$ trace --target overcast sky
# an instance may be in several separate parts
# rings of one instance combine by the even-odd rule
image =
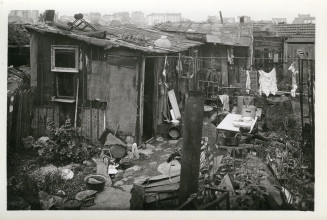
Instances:
[[[206,20],[208,15],[219,15],[219,11],[222,11],[223,17],[236,17],[240,15],[248,15],[254,20],[269,20],[274,17],[286,17],[288,22],[292,22],[294,17],[295,17],[300,13],[309,13],[315,17],[320,5],[323,7],[322,1],[314,0],[307,1],[295,0],[273,0],[275,1],[260,0],[176,0],[96,0],[79,1],[73,0],[56,0],[52,1],[30,0],[23,1],[17,0],[1,0],[7,3],[9,9],[37,9],[41,11],[48,9],[54,9],[59,12],[59,16],[64,15],[73,15],[80,12],[84,13],[93,12],[99,12],[102,14],[110,14],[114,12],[125,11],[131,12],[134,11],[142,11],[146,15],[153,12],[178,12],[182,13],[183,18],[187,18],[196,21],[201,21]]]

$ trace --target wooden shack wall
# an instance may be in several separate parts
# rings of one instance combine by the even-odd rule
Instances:
[[[138,81],[140,54],[137,53],[130,50],[119,48],[121,49],[113,49],[106,52],[100,50],[99,54],[101,57],[93,55],[94,49],[86,51],[89,58],[89,62],[87,70],[87,96],[88,100],[97,100],[107,103],[107,108],[105,112],[105,122],[106,128],[115,131],[119,125],[119,134],[135,136],[137,120],[137,114],[138,106],[137,102],[138,98]]]
[[[33,127],[31,133],[38,137],[46,134],[46,123],[47,119],[53,119],[57,127],[61,126],[68,117],[74,122],[75,110],[75,103],[60,103],[51,101],[51,97],[56,95],[56,82],[55,73],[51,71],[51,45],[75,45],[79,46],[79,54],[80,64],[78,73],[67,73],[70,74],[75,74],[74,83],[75,94],[76,92],[76,82],[79,78],[79,89],[77,115],[77,130],[83,135],[95,141],[100,137],[105,128],[115,131],[119,124],[119,134],[135,136],[138,105],[137,103],[138,91],[138,84],[139,58],[140,54],[129,50],[119,49],[110,50],[107,58],[103,49],[104,48],[94,47],[67,37],[51,34],[42,34],[35,32],[31,32],[36,36],[34,39],[37,45],[31,49],[31,53],[35,55],[33,61],[36,72],[31,75],[37,79],[32,83],[36,90],[36,94],[32,116]],[[97,56],[93,52],[98,50]],[[129,57],[127,63],[125,57]]]
[[[221,85],[226,86],[228,85],[228,73],[227,54],[227,50],[228,46],[217,44],[208,44],[210,43],[200,46],[198,55],[200,60],[199,65],[200,63],[200,69],[205,69],[203,70],[209,69],[218,71],[218,73],[220,76],[221,81]]]

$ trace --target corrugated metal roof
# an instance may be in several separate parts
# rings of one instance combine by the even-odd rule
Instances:
[[[187,40],[185,36],[183,36],[176,34],[168,34],[164,32],[157,31],[144,29],[133,27],[121,27],[103,28],[107,33],[106,39],[100,39],[92,37],[87,36],[87,31],[85,35],[80,32],[78,32],[63,30],[53,26],[43,25],[29,25],[25,28],[32,30],[40,32],[44,32],[63,35],[74,39],[83,41],[95,45],[103,47],[124,47],[145,52],[152,53],[169,53],[180,52],[188,50],[189,48],[203,44],[203,43],[197,41]],[[169,48],[159,48],[154,45],[155,40],[159,39],[164,34],[170,42],[172,46]]]
[[[204,23],[184,22],[177,22],[175,23],[168,22],[162,23],[154,26],[155,29],[167,32],[184,33],[188,34],[189,33],[206,35],[207,42],[212,43],[217,43],[229,45],[242,46],[250,46],[252,43],[252,24],[237,24],[239,23],[231,24]]]

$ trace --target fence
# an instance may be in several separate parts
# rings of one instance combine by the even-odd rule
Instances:
[[[19,150],[22,145],[21,142],[22,138],[26,137],[30,135],[31,129],[31,118],[33,106],[33,99],[34,93],[30,89],[28,90],[21,91],[12,96],[7,98],[8,103],[7,108],[7,145],[11,146],[15,151]]]
[[[94,108],[78,107],[77,124],[77,131],[82,135],[88,138],[93,141],[97,141],[100,137],[104,130],[105,124],[105,110],[98,108]],[[46,128],[47,124],[47,120],[50,119],[54,121],[56,127],[60,127],[61,124],[60,121],[65,121],[61,118],[64,118],[63,112],[59,104],[55,104],[52,106],[44,106],[40,107],[40,106],[33,107],[32,117],[31,122],[31,135],[37,138],[44,135],[47,135],[47,131]],[[71,117],[72,121],[74,120],[74,117]]]

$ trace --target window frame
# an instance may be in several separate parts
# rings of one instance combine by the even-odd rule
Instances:
[[[78,73],[79,71],[79,49],[77,45],[51,45],[51,71],[54,72],[61,72],[74,73]],[[55,64],[55,54],[56,50],[61,50],[74,51],[75,53],[75,66],[74,68],[56,67]]]

